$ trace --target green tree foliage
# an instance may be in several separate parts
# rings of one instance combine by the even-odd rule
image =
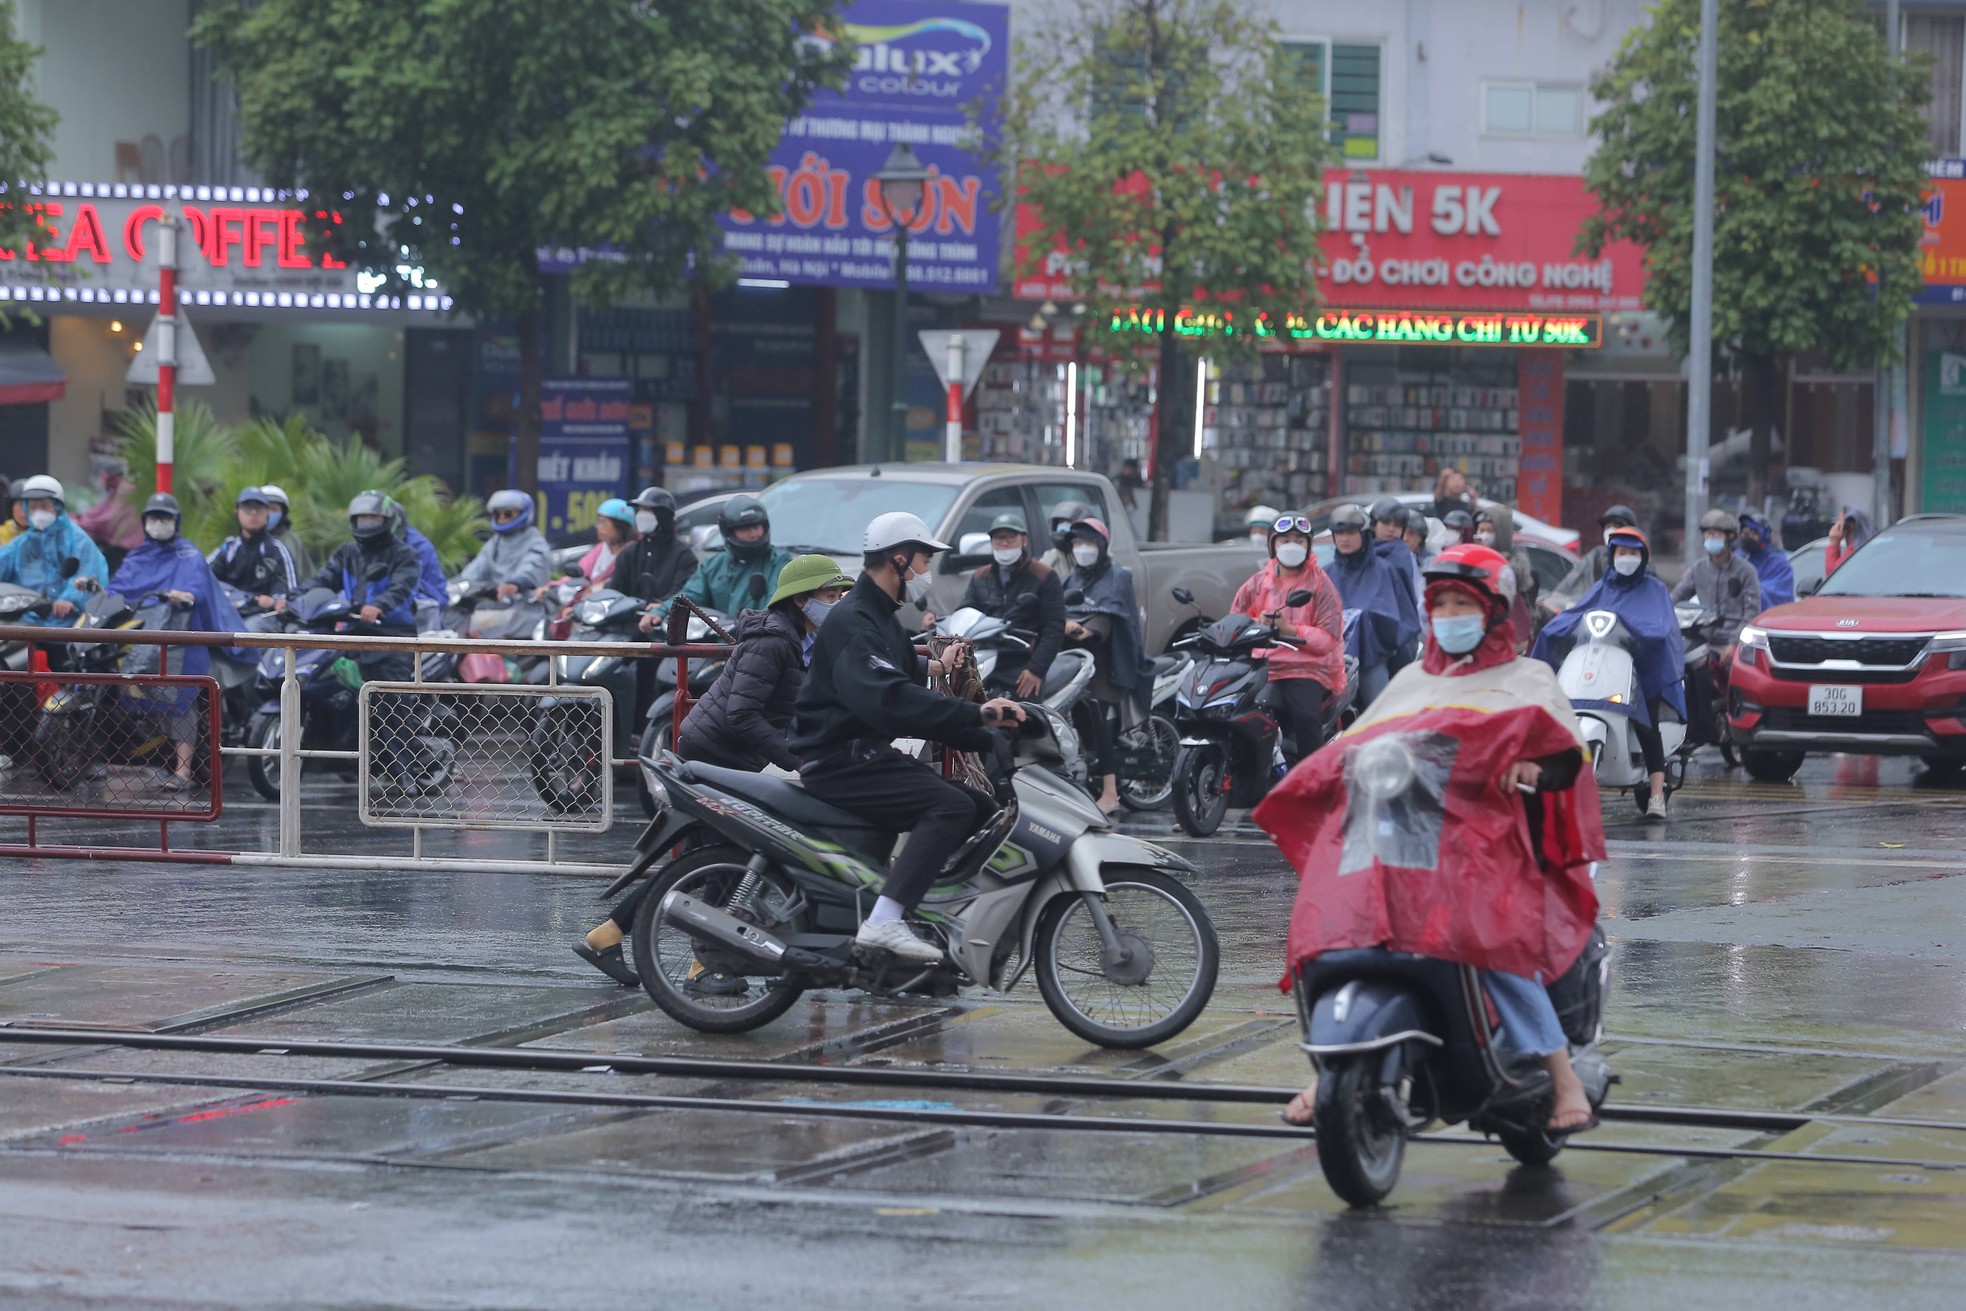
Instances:
[[[302,417],[258,418],[237,428],[226,427],[201,403],[194,401],[177,406],[174,445],[174,493],[184,511],[184,533],[207,551],[235,530],[234,505],[239,488],[277,482],[292,497],[293,532],[317,561],[348,537],[346,505],[358,492],[372,488],[385,491],[403,505],[410,522],[431,539],[447,569],[455,569],[478,549],[489,527],[477,498],[452,498],[440,480],[428,475],[409,476],[403,460],[386,458],[358,442],[336,442],[308,426]],[[141,506],[155,490],[155,410],[148,404],[125,412],[119,428],[124,459],[129,463],[131,503]]]
[[[1173,466],[1191,449],[1196,354],[1241,355],[1256,350],[1258,318],[1281,326],[1288,314],[1317,304],[1317,206],[1323,170],[1335,157],[1327,141],[1324,106],[1269,22],[1234,0],[1074,0],[1017,41],[1014,80],[1003,100],[998,161],[1009,179],[1006,201],[1029,204],[1040,221],[1020,275],[1037,271],[1050,251],[1067,251],[1089,343],[1159,369],[1158,428],[1150,533],[1163,538]],[[1171,330],[1184,307],[1219,316],[1224,331],[1201,340]]]
[[[543,279],[537,251],[607,248],[575,274],[575,292],[589,304],[632,291],[665,294],[720,272],[714,221],[731,208],[776,213],[780,202],[763,167],[787,120],[823,81],[845,76],[851,44],[806,39],[831,19],[838,0],[218,0],[203,7],[193,37],[214,50],[238,87],[246,157],[274,185],[306,187],[326,218],[309,226],[317,245],[374,270],[420,269],[469,314],[514,320],[522,352],[517,464],[524,485],[533,486],[538,449]]]
[[[15,0],[0,0],[0,184],[11,194],[19,183],[45,180],[52,154],[51,137],[58,115],[34,98],[31,73],[38,50],[15,38]],[[47,227],[30,208],[9,203],[6,195],[0,193],[0,249],[19,251],[26,242],[37,239]]]
[[[1752,500],[1762,495],[1771,426],[1781,424],[1780,386],[1790,358],[1820,351],[1838,368],[1863,366],[1895,352],[1896,332],[1919,290],[1926,128],[1917,111],[1928,94],[1925,71],[1890,58],[1882,37],[1858,0],[1724,0],[1720,3],[1713,328],[1718,363],[1742,373],[1753,440],[1748,489]],[[1600,141],[1586,172],[1602,211],[1585,228],[1581,244],[1593,256],[1610,240],[1629,238],[1647,250],[1647,304],[1663,315],[1680,350],[1687,348],[1691,304],[1698,0],[1662,0],[1591,85],[1605,109],[1591,124]]]

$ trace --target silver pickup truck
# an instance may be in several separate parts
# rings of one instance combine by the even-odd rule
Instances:
[[[1144,609],[1143,630],[1149,653],[1161,653],[1197,615],[1195,609],[1174,602],[1170,591],[1178,585],[1191,591],[1201,612],[1214,619],[1227,610],[1237,588],[1254,572],[1262,558],[1243,541],[1213,546],[1138,542],[1119,507],[1116,488],[1103,476],[1048,465],[903,463],[813,470],[788,477],[759,493],[770,514],[772,541],[789,548],[819,551],[836,557],[848,574],[858,574],[865,525],[878,514],[900,510],[916,513],[953,549],[939,558],[931,610],[942,615],[957,607],[970,573],[989,561],[987,539],[971,554],[961,553],[965,543],[975,549],[997,515],[1015,510],[1033,527],[1033,553],[1046,551],[1051,509],[1068,500],[1092,504],[1111,529],[1113,560],[1133,571],[1136,594]]]

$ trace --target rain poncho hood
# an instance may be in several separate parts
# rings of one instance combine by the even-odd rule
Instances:
[[[1739,552],[1754,567],[1760,584],[1762,605],[1766,609],[1795,601],[1795,587],[1792,565],[1786,553],[1764,541],[1756,550]]]
[[[416,553],[421,567],[416,595],[419,601],[430,601],[441,607],[448,603],[447,585],[440,558],[433,544],[428,538],[412,526],[405,526],[404,538]]]
[[[1684,691],[1684,645],[1672,598],[1664,584],[1651,573],[1649,548],[1645,567],[1627,578],[1609,567],[1596,584],[1571,608],[1549,621],[1538,638],[1531,654],[1556,669],[1575,641],[1575,632],[1585,614],[1598,609],[1616,612],[1637,640],[1635,663],[1643,699],[1639,705],[1627,706],[1587,700],[1576,705],[1611,709],[1650,724],[1650,703],[1661,698],[1684,720],[1687,713]]]
[[[1418,609],[1411,583],[1393,565],[1368,546],[1350,556],[1336,554],[1326,571],[1340,592],[1345,609],[1361,612],[1354,632],[1355,652],[1362,668],[1370,669],[1387,662],[1397,652],[1410,650],[1420,635]]]
[[[1146,653],[1131,569],[1115,565],[1108,555],[1089,568],[1081,568],[1072,576],[1068,589],[1083,593],[1079,602],[1067,602],[1067,616],[1079,622],[1096,613],[1110,616],[1114,621],[1110,646],[1113,668],[1103,671],[1115,686],[1135,692],[1150,683],[1151,662]]]
[[[157,603],[154,594],[177,590],[195,597],[186,628],[202,632],[237,633],[247,627],[209,567],[202,552],[181,534],[164,543],[148,539],[127,554],[108,583],[109,590],[121,594],[134,608]],[[183,647],[181,666],[178,651],[172,651],[170,672],[197,675],[210,671],[209,649],[202,647]]]
[[[43,530],[27,529],[0,549],[0,580],[32,589],[54,600],[66,600],[79,608],[87,599],[88,593],[74,584],[78,578],[90,578],[105,585],[109,572],[105,558],[96,543],[64,513],[59,513],[55,521]],[[44,613],[23,618],[42,625],[65,625],[73,621]],[[81,564],[75,578],[63,579],[61,572],[62,560],[72,556]]]

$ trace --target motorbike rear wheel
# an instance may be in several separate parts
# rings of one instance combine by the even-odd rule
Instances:
[[[700,949],[685,931],[658,919],[662,901],[670,892],[681,888],[686,894],[780,935],[805,931],[807,915],[801,911],[788,924],[771,923],[768,912],[792,904],[798,889],[777,871],[755,874],[747,868],[748,853],[733,845],[726,844],[687,851],[657,871],[645,884],[632,931],[633,960],[645,991],[666,1014],[688,1027],[704,1033],[736,1033],[758,1028],[784,1014],[802,996],[805,987],[780,976],[748,976],[741,973],[744,963],[728,953],[707,946]],[[716,993],[705,987],[692,990],[692,980],[715,974],[744,984],[742,992]]]
[[[1534,1167],[1547,1166],[1562,1150],[1566,1140],[1560,1136],[1554,1136],[1540,1128],[1518,1130],[1498,1129],[1495,1134],[1510,1156],[1522,1165]]]
[[[82,778],[90,762],[87,748],[92,711],[72,710],[61,714],[41,713],[35,731],[37,769],[44,782],[55,791],[68,791]]]
[[[1194,837],[1209,837],[1220,827],[1228,807],[1227,762],[1224,750],[1219,744],[1183,747],[1174,764],[1171,782],[1174,809],[1178,825]]]
[[[1180,752],[1179,734],[1170,718],[1155,713],[1122,736],[1122,749],[1152,750],[1161,771],[1156,778],[1130,772],[1122,775],[1118,781],[1119,799],[1129,810],[1151,811],[1163,808],[1168,804],[1174,790],[1174,763]]]
[[[533,733],[529,762],[532,781],[537,794],[550,810],[561,813],[589,810],[598,804],[602,786],[601,771],[609,766],[589,750],[576,750],[562,712],[554,707],[543,710]]]
[[[1405,1132],[1382,1099],[1389,1094],[1378,1079],[1379,1053],[1324,1065],[1314,1105],[1318,1159],[1328,1184],[1340,1198],[1356,1209],[1375,1206],[1394,1190],[1403,1164]]]
[[[1033,946],[1038,986],[1047,1006],[1062,1025],[1079,1037],[1106,1048],[1143,1048],[1169,1039],[1186,1029],[1209,1003],[1219,970],[1219,944],[1212,923],[1200,901],[1184,883],[1156,871],[1127,868],[1105,876],[1106,906],[1117,935],[1134,953],[1128,963],[1108,969],[1098,933],[1083,897],[1074,893],[1054,898],[1042,913]]]

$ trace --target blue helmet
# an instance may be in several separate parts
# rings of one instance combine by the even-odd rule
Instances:
[[[531,524],[534,507],[533,499],[521,490],[507,489],[496,492],[488,499],[486,509],[493,517],[493,530],[501,534],[522,531]],[[496,517],[499,511],[517,511],[516,517],[502,522]]]
[[[609,518],[618,521],[623,527],[626,535],[632,536],[636,533],[635,512],[626,500],[618,497],[611,497],[601,503],[597,510],[597,518]]]

